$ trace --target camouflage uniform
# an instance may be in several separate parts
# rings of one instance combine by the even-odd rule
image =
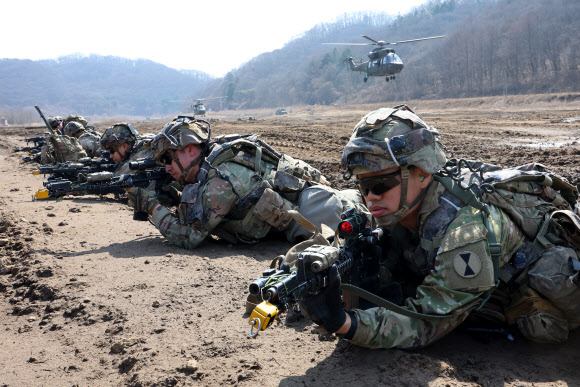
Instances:
[[[134,173],[129,167],[129,162],[135,161],[139,161],[147,159],[153,159],[152,154],[150,149],[144,145],[153,138],[150,135],[140,136],[138,132],[129,124],[124,122],[118,123],[107,129],[100,139],[99,146],[104,150],[108,151],[112,154],[123,144],[128,144],[130,149],[125,152],[124,159],[120,163],[114,174],[115,177],[120,175]]]
[[[355,309],[359,324],[352,343],[373,348],[407,348],[427,345],[449,333],[465,319],[471,309],[479,304],[483,295],[495,286],[493,265],[486,237],[487,231],[481,211],[465,205],[438,182],[433,182],[421,207],[419,234],[415,234],[398,225],[393,227],[393,236],[388,241],[381,271],[384,286],[400,283],[407,294],[403,304],[409,310],[428,315],[446,315],[451,317],[445,319],[415,318],[404,316],[384,308],[373,308],[366,310]],[[506,262],[522,246],[524,237],[521,231],[502,210],[490,206],[490,224],[494,229],[504,252],[501,261]],[[435,241],[441,245],[431,249]],[[417,287],[413,280],[421,283]],[[401,277],[410,279],[403,282]],[[400,243],[402,235],[405,242]]]
[[[80,122],[72,121],[67,123],[63,130],[65,135],[76,138],[79,142],[86,153],[88,157],[95,157],[99,155],[100,149],[100,142],[101,134],[92,129],[88,129],[84,127]]]
[[[265,237],[272,230],[283,231],[289,240],[310,236],[311,232],[302,229],[286,211],[296,209],[320,229],[322,223],[332,228],[336,227],[344,210],[357,205],[362,206],[362,200],[356,191],[341,192],[321,184],[324,179],[317,170],[305,163],[285,155],[279,155],[256,137],[235,136],[213,144],[201,166],[196,183],[187,185],[183,190],[181,203],[176,214],[161,205],[151,213],[151,221],[170,242],[183,248],[194,249],[209,235],[215,235],[231,243],[253,243]],[[178,125],[174,122],[167,125],[158,137],[165,133],[159,141],[166,141],[165,138],[179,138],[184,136],[175,131]],[[153,152],[157,160],[165,153],[164,149]],[[316,201],[300,201],[304,197],[316,197]],[[201,132],[197,137],[203,139]]]
[[[398,222],[405,214],[376,219],[385,221],[391,232],[384,245],[380,276],[382,296],[403,307],[409,314],[394,307],[375,307],[368,309],[354,309],[350,312],[357,330],[350,337],[353,343],[372,348],[410,348],[428,345],[446,335],[461,323],[496,290],[497,284],[510,295],[502,306],[503,322],[516,325],[524,336],[538,342],[564,342],[570,330],[580,325],[580,264],[577,253],[580,249],[580,219],[571,211],[574,204],[557,195],[542,203],[550,203],[551,209],[566,208],[567,221],[574,225],[562,228],[569,230],[575,249],[565,243],[555,247],[557,237],[552,236],[548,242],[541,242],[539,230],[551,222],[540,216],[533,232],[521,227],[527,221],[508,216],[509,205],[501,208],[487,203],[487,214],[449,188],[450,177],[432,176],[419,212],[419,226],[416,232],[402,227]],[[402,112],[397,109],[383,109],[370,113],[357,126],[343,154],[343,165],[353,174],[384,170],[398,166],[417,165],[430,174],[443,166],[438,159],[441,155],[437,133],[433,142],[419,118],[404,108]],[[515,201],[524,199],[512,194]],[[417,135],[407,135],[419,129]],[[406,207],[402,198],[400,208]]]

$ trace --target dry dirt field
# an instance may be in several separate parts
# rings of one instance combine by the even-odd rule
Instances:
[[[238,385],[291,386],[299,385],[488,386],[578,386],[580,332],[573,332],[565,345],[544,345],[528,342],[517,336],[513,343],[501,335],[484,336],[459,330],[427,348],[416,350],[366,350],[340,340],[326,340],[316,334],[306,319],[276,324],[253,339],[248,338],[249,326],[244,304],[248,286],[273,259],[291,246],[282,240],[270,240],[254,245],[230,245],[211,240],[192,252],[169,245],[150,223],[133,221],[129,207],[111,197],[67,197],[62,200],[31,201],[32,194],[42,186],[42,177],[30,175],[34,165],[19,165],[21,154],[10,155],[11,147],[24,145],[22,138],[31,132],[21,128],[0,128],[0,296],[0,386],[110,386]],[[509,166],[535,161],[547,165],[579,186],[580,182],[580,99],[575,95],[413,102],[408,103],[430,124],[440,129],[445,145],[458,156]],[[320,168],[337,187],[350,187],[352,183],[342,180],[338,161],[353,127],[362,116],[380,105],[289,107],[287,116],[273,116],[274,110],[211,113],[213,135],[256,132],[278,150],[300,158]],[[159,132],[165,120],[132,122],[140,132]],[[116,119],[94,122],[101,131]]]

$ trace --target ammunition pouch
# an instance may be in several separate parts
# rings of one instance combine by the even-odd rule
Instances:
[[[253,211],[260,219],[281,231],[286,229],[293,220],[292,216],[288,213],[288,210],[296,209],[296,206],[292,204],[289,200],[285,199],[279,194],[270,188],[266,188],[255,206]]]
[[[326,182],[318,170],[309,165],[303,161],[284,154],[281,157],[271,179],[274,190],[278,192],[287,199],[295,203],[298,199],[299,194],[307,187],[316,183]]]

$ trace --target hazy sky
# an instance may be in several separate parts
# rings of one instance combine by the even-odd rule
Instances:
[[[3,2],[0,23],[0,58],[49,59],[76,53],[120,56],[132,59],[143,58],[155,61],[177,69],[191,69],[204,71],[215,76],[221,76],[261,53],[279,49],[287,42],[321,22],[331,22],[345,13],[370,10],[387,12],[393,14],[404,13],[427,0],[349,0],[323,1],[311,0],[271,1],[169,0],[160,1],[108,0],[89,1],[77,0],[32,0],[8,0]]]

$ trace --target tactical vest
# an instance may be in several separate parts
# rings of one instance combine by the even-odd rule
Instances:
[[[228,214],[226,220],[230,223],[237,223],[242,226],[246,223],[250,223],[251,218],[255,216],[272,227],[281,230],[286,229],[294,218],[287,214],[287,210],[295,209],[300,192],[310,185],[326,182],[318,170],[304,162],[278,152],[254,134],[246,135],[236,135],[220,136],[211,142],[209,152],[201,166],[198,174],[196,183],[189,185],[184,189],[182,201],[179,210],[181,219],[188,223],[193,223],[196,219],[203,224],[209,219],[210,214],[204,210],[202,198],[205,186],[209,178],[215,173],[221,179],[229,181],[227,177],[222,175],[218,169],[219,165],[228,162],[236,163],[254,171],[259,178],[249,192],[240,196],[232,185],[233,192],[239,197],[235,209]],[[241,239],[238,235],[228,234],[222,226],[213,233],[233,243]]]

